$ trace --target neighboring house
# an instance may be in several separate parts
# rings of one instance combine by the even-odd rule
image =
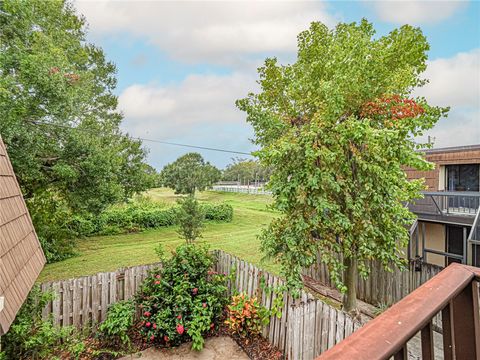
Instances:
[[[6,151],[5,146],[0,136],[0,336],[7,332],[17,313],[35,282],[45,263],[45,258],[36,234],[24,200]]]
[[[412,229],[412,239],[409,250],[411,258],[422,257],[425,262],[442,266],[446,266],[453,262],[459,262],[480,267],[480,222],[479,218],[480,208],[480,145],[476,145],[426,150],[426,159],[436,164],[434,170],[424,172],[406,169],[408,179],[424,178],[429,189],[424,193],[424,198],[409,205],[410,209],[418,216],[418,221]]]

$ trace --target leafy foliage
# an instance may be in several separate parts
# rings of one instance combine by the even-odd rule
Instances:
[[[178,247],[170,260],[165,258],[162,268],[152,272],[144,282],[141,290],[136,299],[137,303],[142,310],[141,332],[145,338],[153,344],[164,346],[174,346],[187,341],[192,341],[192,348],[198,350],[203,348],[205,334],[214,329],[218,324],[227,301],[226,296],[227,291],[225,275],[218,274],[211,270],[215,260],[208,252],[207,248],[186,244]]]
[[[97,216],[89,215],[85,216],[77,215],[72,215],[68,221],[67,227],[77,236],[109,235],[139,231],[167,226],[171,226],[179,224],[182,214],[180,207],[166,207],[165,204],[146,201],[142,201],[119,205],[115,205],[109,208]],[[233,209],[231,205],[227,204],[200,204],[199,209],[206,220],[226,222],[232,221],[233,215]]]
[[[187,243],[192,243],[199,237],[201,237],[202,230],[204,227],[205,214],[198,202],[193,195],[188,195],[187,197],[183,198],[178,201],[180,205],[178,212],[178,217],[179,227],[178,232],[181,238],[185,239]]]
[[[232,205],[225,203],[219,204],[201,204],[201,208],[205,215],[205,219],[208,220],[226,222],[231,222],[233,218],[233,209]]]
[[[136,192],[144,190],[153,184],[154,173],[145,163],[145,151],[139,142],[122,133],[119,127],[123,116],[116,110],[117,98],[113,92],[116,84],[114,64],[107,61],[101,49],[85,41],[85,19],[77,16],[71,4],[65,1],[31,1],[7,0],[0,3],[0,111],[0,133],[6,145],[19,182],[34,220],[35,227],[45,249],[48,261],[60,260],[72,254],[72,244],[67,245],[68,239],[72,237],[65,225],[65,213],[88,213],[97,214],[109,205],[126,199]],[[39,203],[48,204],[44,209]]]
[[[237,181],[244,184],[252,183],[256,181],[266,182],[269,180],[271,169],[263,166],[257,161],[252,160],[240,159],[234,159],[233,163],[228,165],[222,174],[222,179],[228,181]]]
[[[42,320],[42,311],[46,304],[53,299],[54,295],[48,292],[42,293],[38,287],[34,287],[17,315],[15,320],[10,329],[1,339],[2,345],[2,354],[7,359],[49,359],[60,351],[68,351],[73,354],[82,352],[84,350],[78,337],[73,327],[55,327],[52,317],[46,320]]]
[[[372,24],[363,19],[361,23],[339,24],[331,31],[326,25],[316,22],[298,36],[298,57],[294,65],[280,66],[275,59],[267,59],[259,71],[261,91],[236,102],[239,108],[247,112],[247,119],[255,129],[255,141],[261,148],[257,153],[263,165],[273,169],[269,184],[275,199],[275,208],[284,214],[274,221],[262,235],[262,248],[268,255],[280,261],[289,285],[298,288],[301,284],[300,272],[303,267],[312,266],[319,252],[322,261],[328,265],[333,281],[342,292],[348,291],[346,298],[347,310],[355,306],[355,281],[357,268],[364,277],[368,275],[366,260],[376,258],[386,266],[403,266],[403,250],[408,240],[407,227],[415,218],[403,204],[421,196],[419,191],[425,188],[422,180],[407,181],[404,166],[426,171],[432,167],[417,150],[428,144],[416,144],[414,139],[432,127],[449,109],[430,106],[424,98],[411,99],[412,90],[426,82],[419,76],[426,68],[428,44],[420,29],[405,25],[384,36],[376,37]],[[339,259],[338,254],[343,255],[344,263]]]
[[[270,319],[269,311],[259,303],[255,297],[252,298],[245,294],[240,294],[232,297],[231,303],[227,307],[227,318],[225,322],[233,333],[245,337],[250,337],[260,335],[263,326],[268,324]]]
[[[131,329],[134,323],[135,313],[135,308],[132,301],[120,301],[111,305],[108,309],[106,318],[99,326],[99,335],[108,342],[114,344],[119,342],[124,345],[130,344],[130,340],[128,333]]]
[[[201,155],[197,153],[188,153],[178,158],[175,162],[174,162],[165,166],[160,174],[161,181],[163,185],[174,190],[176,194],[194,194],[196,190],[202,191],[220,179],[222,172],[208,162],[205,162]]]

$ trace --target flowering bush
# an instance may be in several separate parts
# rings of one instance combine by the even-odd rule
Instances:
[[[186,244],[178,247],[172,258],[165,260],[162,268],[152,271],[144,282],[136,300],[142,312],[141,321],[141,333],[149,342],[163,346],[174,346],[187,341],[193,341],[192,348],[196,350],[202,350],[204,342],[204,336],[217,326],[227,301],[226,276],[218,274],[211,270],[214,260],[206,248]]]
[[[267,309],[261,305],[259,303],[255,297],[252,298],[245,294],[241,294],[232,297],[231,303],[227,308],[227,319],[225,322],[233,333],[237,334],[243,337],[259,335],[263,325],[268,324],[270,315]]]

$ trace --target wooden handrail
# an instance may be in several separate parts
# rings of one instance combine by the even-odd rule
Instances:
[[[478,348],[479,324],[473,323],[478,320],[478,301],[471,306],[473,296],[471,284],[474,279],[478,280],[480,276],[480,269],[472,267],[454,263],[411,293],[347,338],[317,358],[319,360],[348,360],[352,359],[363,360],[377,360],[388,359],[393,356],[400,358],[405,355],[407,342],[420,331],[422,331],[422,347],[427,354],[432,342],[428,343],[431,332],[431,320],[436,314],[445,309],[444,314],[444,344],[446,352],[455,350],[450,348],[455,346],[449,344],[449,335],[454,343],[458,341],[458,352],[464,356],[458,358],[480,358],[480,354],[475,351],[475,343]],[[459,340],[459,334],[454,334],[454,330],[458,332],[459,328],[463,336],[470,336],[470,339]],[[465,322],[469,315],[473,317],[471,326],[458,323]],[[456,320],[458,324],[450,324],[451,319]],[[470,357],[463,357],[468,353]]]

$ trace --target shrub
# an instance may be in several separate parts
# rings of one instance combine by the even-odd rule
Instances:
[[[120,301],[111,305],[108,309],[106,319],[99,325],[99,333],[100,337],[110,344],[114,344],[119,342],[124,345],[130,345],[130,339],[128,335],[129,330],[132,328],[134,322],[135,312],[135,308],[132,301]]]
[[[179,228],[178,232],[181,238],[185,239],[187,243],[191,243],[197,239],[195,238],[201,237],[201,233],[204,226],[205,215],[203,209],[201,209],[198,202],[192,194],[186,197],[179,200],[178,202],[180,206],[178,210],[178,216]]]
[[[97,216],[89,214],[70,216],[64,217],[70,220],[67,227],[71,237],[76,237],[98,235],[112,235],[149,229],[175,225],[179,224],[182,217],[182,212],[178,206],[170,207],[165,207],[165,204],[144,200],[142,201],[113,206],[109,208]],[[199,207],[204,215],[205,220],[230,222],[233,217],[233,208],[228,204],[201,204]]]
[[[233,296],[230,304],[227,308],[227,319],[225,322],[233,333],[245,337],[249,337],[259,335],[261,332],[262,326],[268,324],[270,315],[267,309],[259,304],[256,298],[252,298],[244,294]]]
[[[174,346],[187,341],[193,341],[192,348],[200,351],[203,347],[205,334],[215,328],[219,323],[223,309],[227,302],[226,276],[211,271],[214,261],[206,247],[198,247],[190,244],[186,244],[178,247],[172,257],[164,261],[162,269],[153,270],[145,280],[139,293],[135,299],[142,310],[141,323],[141,333],[151,343],[162,346]]]
[[[204,204],[202,207],[205,214],[205,219],[209,220],[218,221],[231,222],[233,218],[233,208],[231,205],[224,203],[220,204]]]
[[[60,352],[65,351],[77,353],[83,349],[77,347],[80,342],[73,327],[55,327],[52,316],[46,320],[42,320],[42,309],[55,297],[51,292],[42,293],[38,287],[34,287],[16,317],[8,332],[1,339],[3,352],[2,353],[3,357],[7,359],[49,359]]]

